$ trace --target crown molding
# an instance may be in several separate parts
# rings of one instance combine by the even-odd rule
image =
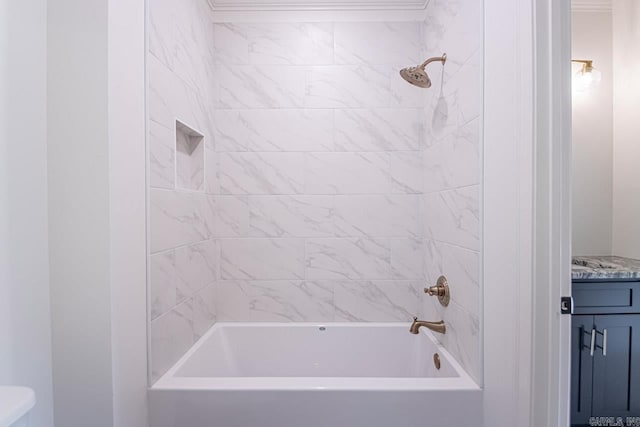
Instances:
[[[324,0],[208,0],[209,4],[214,12],[247,12],[270,11],[324,11],[328,12],[353,11],[424,11],[430,0]]]
[[[606,12],[612,10],[612,0],[572,0],[571,5],[572,11],[597,12]]]
[[[212,18],[214,22],[222,23],[235,22],[386,22],[390,21],[407,22],[416,22],[423,21],[426,16],[426,10],[431,0],[207,0],[212,11]]]

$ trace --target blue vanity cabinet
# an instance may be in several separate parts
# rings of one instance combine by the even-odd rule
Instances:
[[[587,426],[590,417],[640,417],[640,282],[609,282],[578,282],[573,284],[575,313],[572,318],[571,413],[571,426]]]
[[[592,386],[593,358],[590,353],[591,335],[594,328],[594,319],[592,315],[572,316],[571,373],[571,425],[587,425],[592,412]]]

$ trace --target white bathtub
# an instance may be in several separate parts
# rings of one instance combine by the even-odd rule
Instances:
[[[444,349],[436,344],[429,332],[423,331],[418,335],[409,334],[409,323],[356,324],[352,323],[305,324],[245,323],[218,323],[150,389],[150,413],[151,427],[325,427],[476,426],[481,424],[481,392],[477,385]],[[434,353],[439,355],[441,367],[437,370],[434,363]]]

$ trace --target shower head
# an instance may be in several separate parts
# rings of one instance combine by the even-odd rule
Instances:
[[[400,72],[401,77],[409,83],[418,87],[425,88],[431,88],[431,80],[428,75],[425,69],[428,64],[432,62],[440,61],[444,65],[447,57],[445,52],[441,57],[434,57],[427,60],[421,65],[417,66],[404,68]]]

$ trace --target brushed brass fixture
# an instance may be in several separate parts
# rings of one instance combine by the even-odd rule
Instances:
[[[592,86],[597,84],[601,81],[602,73],[597,69],[593,65],[593,60],[588,60],[579,59],[570,61],[573,63],[581,64],[580,70],[576,74],[574,77],[573,84],[575,91],[581,92],[587,89]]]
[[[414,334],[418,334],[420,327],[425,327],[433,331],[438,333],[445,334],[446,332],[446,327],[444,321],[432,322],[424,321],[420,321],[417,317],[413,317],[413,322],[410,328],[410,333]]]
[[[438,353],[434,353],[433,358],[434,364],[437,370],[440,370],[441,368],[441,364],[440,357]]]
[[[445,52],[441,57],[433,57],[428,59],[420,65],[411,67],[404,68],[400,72],[401,77],[411,84],[418,87],[423,88],[431,88],[431,80],[426,71],[426,66],[432,62],[442,62],[443,66],[446,62],[447,56]]]
[[[439,301],[442,306],[447,307],[450,302],[450,292],[447,280],[445,276],[440,276],[437,281],[437,285],[424,289],[425,293],[431,296],[437,296]]]

